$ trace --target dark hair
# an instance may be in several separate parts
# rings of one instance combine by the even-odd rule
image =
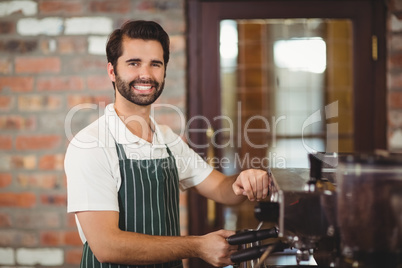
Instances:
[[[169,50],[170,40],[168,34],[164,30],[157,22],[151,21],[138,20],[136,21],[128,21],[123,24],[120,29],[116,29],[109,37],[106,47],[107,60],[111,63],[114,68],[116,73],[116,66],[118,58],[122,55],[123,51],[122,44],[123,37],[126,37],[134,39],[153,40],[160,42],[162,46],[163,50],[163,55],[165,67],[165,71],[169,60]]]

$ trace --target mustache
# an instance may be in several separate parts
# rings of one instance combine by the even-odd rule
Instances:
[[[159,83],[156,81],[152,79],[144,79],[136,78],[138,79],[134,79],[131,83],[130,81],[129,86],[131,87],[135,84],[149,84],[156,88],[157,88],[159,87]]]

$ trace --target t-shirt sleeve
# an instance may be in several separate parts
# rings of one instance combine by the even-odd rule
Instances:
[[[117,192],[117,187],[116,178],[113,177],[113,173],[105,151],[106,148],[99,146],[93,146],[89,148],[81,148],[71,142],[67,149],[64,162],[67,181],[67,212],[88,211],[97,211],[104,210],[119,211]]]
[[[213,168],[198,154],[191,148],[176,134],[168,127],[164,126],[165,138],[167,145],[171,150],[175,158],[179,177],[180,188],[183,190],[193,187],[197,185],[207,178],[209,174],[213,171]]]

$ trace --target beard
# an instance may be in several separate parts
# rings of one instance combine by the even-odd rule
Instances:
[[[124,81],[126,80],[121,79],[119,75],[116,75],[116,87],[119,92],[124,98],[133,103],[137,105],[144,106],[150,105],[156,101],[162,93],[164,88],[165,80],[161,84],[155,80],[151,79],[142,79],[138,78],[130,82]],[[131,88],[136,84],[142,84],[148,84],[152,85],[155,89],[153,94],[138,94]]]

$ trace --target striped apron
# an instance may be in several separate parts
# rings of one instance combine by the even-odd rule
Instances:
[[[119,228],[122,230],[152,235],[175,236],[180,236],[179,207],[179,189],[178,184],[179,180],[175,160],[169,148],[166,145],[169,157],[161,159],[139,160],[127,159],[125,152],[122,145],[116,143],[117,155],[118,153],[121,178],[121,185],[118,193],[119,211]],[[163,268],[182,267],[182,260],[166,263],[143,266],[135,266],[100,263],[93,254],[87,242],[84,244],[82,260],[80,267],[83,268],[126,268],[142,267]]]

